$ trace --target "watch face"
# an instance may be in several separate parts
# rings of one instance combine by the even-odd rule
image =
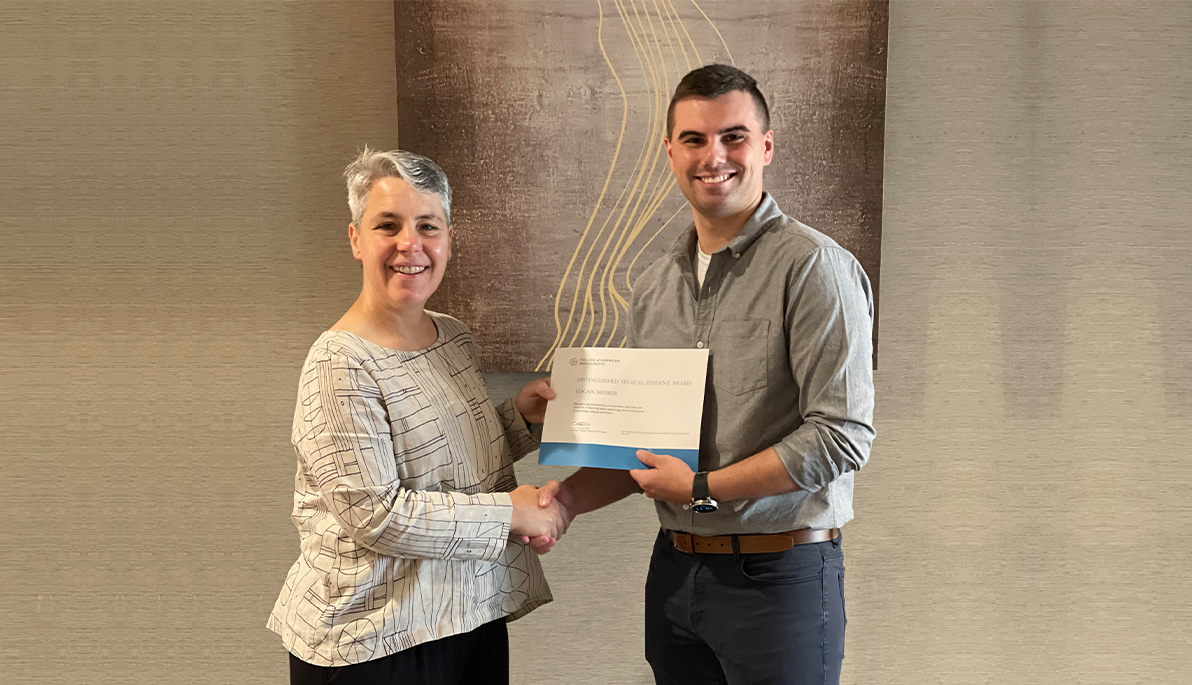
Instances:
[[[707,513],[716,512],[717,508],[715,504],[705,503],[696,503],[690,506],[695,511],[701,513]]]

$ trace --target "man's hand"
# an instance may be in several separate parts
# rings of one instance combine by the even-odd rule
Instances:
[[[550,386],[550,378],[541,378],[529,382],[520,390],[514,400],[515,406],[523,418],[528,423],[539,424],[543,423],[547,402],[556,398],[556,394]]]
[[[652,499],[670,502],[677,504],[687,504],[691,502],[694,477],[694,473],[684,461],[670,455],[655,454],[645,450],[637,450],[636,457],[649,468],[630,470],[629,473],[641,488],[646,496]]]

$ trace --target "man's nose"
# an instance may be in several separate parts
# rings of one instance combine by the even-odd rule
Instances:
[[[721,141],[713,141],[707,147],[705,161],[706,165],[714,168],[722,163],[726,160],[727,152],[726,147]]]

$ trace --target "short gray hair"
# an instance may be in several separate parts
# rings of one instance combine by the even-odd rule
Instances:
[[[441,201],[447,225],[451,225],[451,190],[445,173],[434,161],[422,155],[402,150],[382,151],[372,150],[366,146],[356,159],[346,167],[344,174],[347,186],[349,206],[353,222],[359,229],[372,185],[378,180],[388,177],[399,177],[416,190],[437,194]]]

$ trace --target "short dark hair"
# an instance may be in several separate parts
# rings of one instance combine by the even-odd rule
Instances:
[[[677,86],[667,110],[667,138],[671,136],[675,124],[674,109],[678,102],[689,97],[715,98],[733,91],[743,91],[752,96],[757,107],[763,127],[763,132],[770,130],[770,115],[768,106],[764,97],[758,88],[756,80],[745,72],[732,66],[720,64],[710,64],[691,71],[684,76]]]

